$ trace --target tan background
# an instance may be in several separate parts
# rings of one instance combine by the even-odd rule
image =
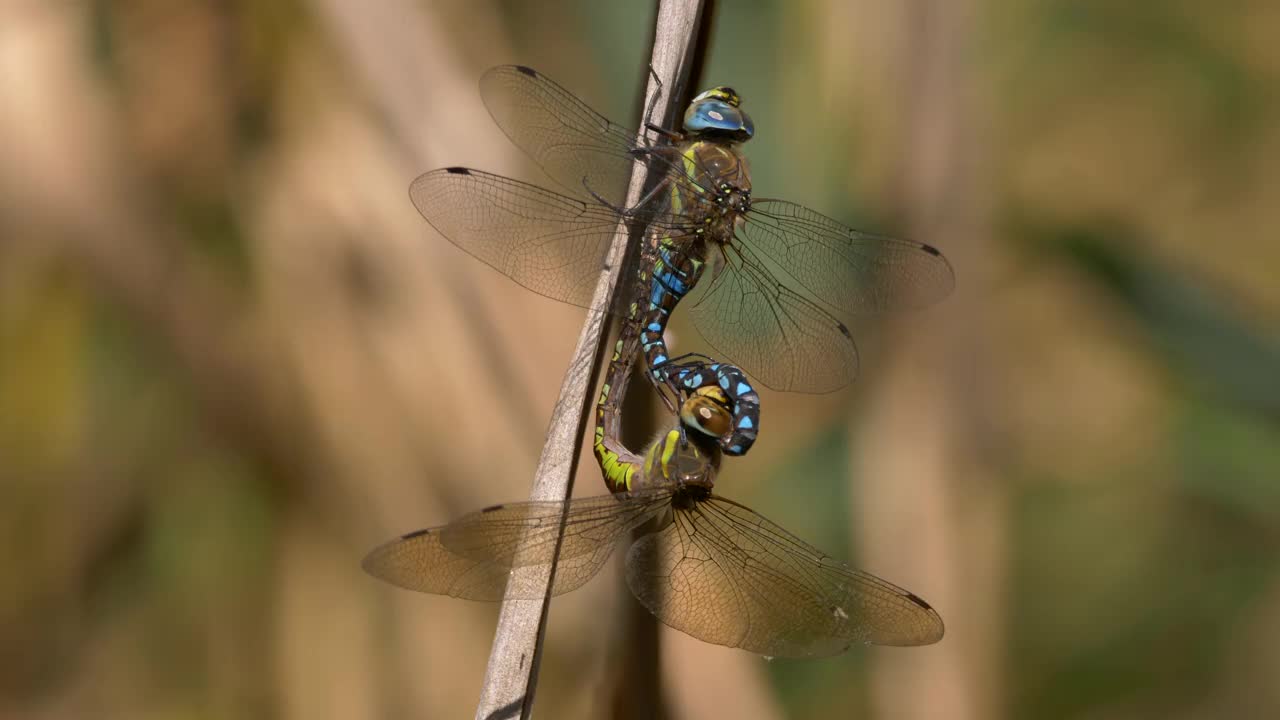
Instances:
[[[484,67],[518,61],[545,72],[610,116],[630,122],[650,21],[644,3],[297,0],[287,2],[0,0],[0,718],[469,718],[479,691],[496,608],[390,590],[359,573],[358,558],[377,541],[487,504],[523,498],[581,311],[533,296],[455,249],[417,217],[405,190],[417,172],[458,163],[541,181],[487,118],[475,88]],[[720,488],[816,544],[927,597],[948,622],[947,639],[930,649],[857,651],[831,661],[771,662],[667,633],[664,656],[673,710],[683,718],[1259,718],[1280,716],[1280,241],[1280,42],[1280,5],[1270,1],[1129,3],[1103,0],[723,1],[705,83],[735,86],[759,129],[750,147],[757,195],[792,198],[863,228],[912,236],[941,246],[957,267],[958,291],[938,309],[858,326],[864,374],[853,388],[821,398],[764,393],[762,438],[749,457],[728,464]],[[619,649],[611,640],[623,594],[614,570],[554,604],[538,700],[540,717],[594,717]],[[677,321],[676,347],[700,348],[695,331]],[[601,490],[588,462],[577,493]]]

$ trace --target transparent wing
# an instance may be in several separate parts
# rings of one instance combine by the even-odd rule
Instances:
[[[635,131],[610,121],[567,90],[535,70],[522,66],[498,66],[487,71],[480,80],[480,94],[493,119],[514,144],[525,152],[554,180],[573,196],[594,201],[593,192],[614,207],[624,207],[632,166],[638,159],[649,158],[651,172],[671,183],[695,193],[694,185],[677,154],[671,154],[669,146],[651,148],[638,145]],[[633,210],[637,218],[645,220],[664,214],[668,193],[659,193],[652,202]]]
[[[525,183],[472,169],[456,167],[429,172],[418,177],[410,186],[410,198],[426,220],[455,245],[536,293],[583,307],[590,307],[593,293],[620,218],[612,210],[593,202],[584,202]]]
[[[781,267],[802,286],[824,302],[847,312],[873,312],[930,305],[948,295],[954,287],[954,275],[948,260],[935,248],[925,244],[859,232],[801,205],[781,200],[758,200],[753,203],[738,234],[743,243]]]
[[[699,284],[708,286],[693,303],[690,314],[699,332],[710,345],[761,383],[775,390],[817,393],[828,392],[847,385],[857,375],[858,357],[856,347],[845,325],[826,311],[781,283],[745,245],[726,247],[725,263],[711,279],[705,279]]]
[[[675,512],[675,521],[659,532],[647,535],[632,545],[627,558],[627,581],[635,596],[664,623],[702,640],[773,657],[823,656],[842,652],[854,644],[921,645],[939,641],[945,630],[940,616],[919,597],[869,574],[845,566],[746,507],[715,495],[688,510]]]
[[[558,183],[572,194],[588,199],[584,184],[617,206],[621,207],[635,157],[629,153],[634,147],[635,132],[613,123],[554,82],[530,68],[519,66],[497,66],[486,72],[480,80],[480,95],[496,123],[516,145],[527,153]]]
[[[495,601],[503,599],[509,579],[520,584],[512,589],[516,597],[534,599],[542,596],[537,584],[521,574],[510,574],[513,567],[547,568],[555,555],[557,531],[563,514],[565,529],[552,594],[560,594],[578,588],[596,574],[612,552],[618,538],[643,523],[670,503],[671,492],[660,487],[638,492],[576,499],[567,504],[559,502],[528,502],[499,505],[463,516],[446,525],[413,532],[376,548],[366,556],[361,566],[371,575],[402,588],[472,600]]]
[[[481,96],[500,128],[576,199],[500,178],[469,200],[426,203],[427,192],[414,186],[415,203],[432,224],[460,246],[536,292],[579,305],[587,306],[611,233],[609,218],[627,202],[624,194],[633,163],[646,158],[663,189],[637,208],[626,211],[629,219],[673,238],[689,233],[713,208],[705,205],[716,193],[695,185],[687,161],[669,146],[639,146],[633,131],[608,120],[553,81],[525,66],[501,66],[489,70],[481,80]],[[955,284],[951,267],[936,249],[923,244],[860,233],[804,207],[784,201],[757,200],[745,215],[722,272],[702,281],[701,300],[691,312],[706,341],[765,385],[778,390],[825,392],[844,386],[857,375],[858,357],[847,327],[814,301],[854,313],[924,305],[947,295]],[[613,312],[625,316],[626,302],[638,293],[632,273],[627,272]],[[673,189],[684,201],[679,215],[670,203]],[[490,210],[487,197],[508,199]],[[530,217],[529,204],[544,209],[538,217]]]
[[[859,232],[808,208],[778,199],[754,201],[741,233],[746,243],[790,272],[798,283],[823,301],[851,313],[928,305],[947,295],[954,286],[953,269],[937,249],[929,245]],[[498,126],[557,182],[577,197],[592,199],[587,187],[616,207],[622,207],[632,164],[640,157],[652,158],[651,167],[691,198],[703,196],[706,189],[695,187],[680,158],[637,145],[635,132],[608,120],[558,84],[528,67],[502,66],[490,70],[480,79],[481,96]],[[656,208],[651,213],[657,217],[664,209]]]

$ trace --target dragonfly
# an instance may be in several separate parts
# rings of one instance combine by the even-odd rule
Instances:
[[[556,595],[580,588],[600,570],[619,541],[640,532],[626,553],[625,577],[632,594],[662,622],[700,640],[772,657],[818,657],[838,654],[857,644],[912,646],[938,642],[945,632],[939,613],[917,595],[834,559],[749,508],[712,491],[722,456],[718,445],[703,434],[672,429],[652,444],[641,461],[630,491],[566,501],[506,503],[473,512],[444,525],[409,533],[372,550],[362,562],[367,573],[401,588],[471,600],[498,601],[506,597],[541,599],[546,588],[537,581],[557,559],[551,592]],[[712,428],[728,422],[732,414],[726,405],[703,407],[703,421]]]
[[[953,269],[940,251],[932,245],[859,232],[808,208],[789,201],[752,197],[749,166],[740,146],[754,136],[754,125],[734,90],[720,86],[698,95],[686,110],[680,131],[645,125],[658,136],[654,141],[612,122],[546,76],[525,66],[500,66],[483,74],[480,95],[497,125],[560,186],[560,192],[470,168],[454,167],[428,172],[411,183],[410,198],[424,218],[454,244],[530,290],[554,299],[621,316],[635,328],[654,383],[662,390],[683,367],[668,351],[662,336],[674,305],[696,289],[689,313],[697,330],[717,352],[763,385],[777,390],[817,393],[832,391],[852,381],[858,370],[858,352],[848,327],[834,314],[874,312],[927,306],[948,295],[954,286]],[[620,221],[645,229],[645,240],[624,277],[627,284],[606,307],[591,307],[593,290]],[[634,207],[626,207],[626,190],[634,164],[647,163],[653,187]]]

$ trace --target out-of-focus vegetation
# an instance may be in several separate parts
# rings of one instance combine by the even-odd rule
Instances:
[[[533,297],[454,249],[416,216],[405,189],[416,172],[457,164],[539,179],[484,114],[475,83],[486,66],[517,61],[544,71],[612,117],[630,121],[651,23],[643,3],[299,0],[271,3],[0,0],[0,717],[24,718],[466,717],[477,698],[496,609],[383,588],[357,569],[363,551],[395,533],[442,522],[467,509],[524,496],[581,312]],[[672,710],[683,717],[1260,718],[1280,716],[1280,209],[1280,5],[1264,0],[1225,3],[1088,0],[722,2],[704,83],[734,85],[759,128],[750,146],[757,195],[793,198],[862,228],[924,237],[953,258],[960,286],[942,307],[860,327],[864,364],[856,386],[826,397],[764,395],[762,439],[748,458],[727,463],[722,488],[800,535],[930,599],[948,623],[948,637],[930,649],[857,651],[833,660],[775,663],[667,633],[663,658]],[[614,574],[555,602],[537,702],[545,717],[598,717],[621,648],[612,643],[625,594]],[[577,494],[601,492],[588,459]],[[697,333],[678,321],[675,344],[693,350]]]

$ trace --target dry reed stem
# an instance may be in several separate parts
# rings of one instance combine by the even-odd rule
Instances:
[[[523,588],[536,579],[547,592],[541,600],[507,598],[502,605],[476,717],[482,719],[530,716],[555,570],[554,562],[549,568],[521,568],[511,571],[532,576],[516,584]],[[607,342],[605,313],[592,312],[587,315],[555,405],[529,499],[537,501],[563,501],[569,499],[580,446],[590,414],[590,394],[594,381],[594,370]],[[656,109],[665,115],[688,70],[688,63],[702,9],[699,0],[664,0],[659,3],[651,62],[652,72],[645,97],[658,97]],[[606,307],[616,285],[629,239],[627,223],[620,222],[592,300],[592,307]],[[627,197],[628,207],[638,203],[647,178],[647,170],[639,163],[635,164]]]

